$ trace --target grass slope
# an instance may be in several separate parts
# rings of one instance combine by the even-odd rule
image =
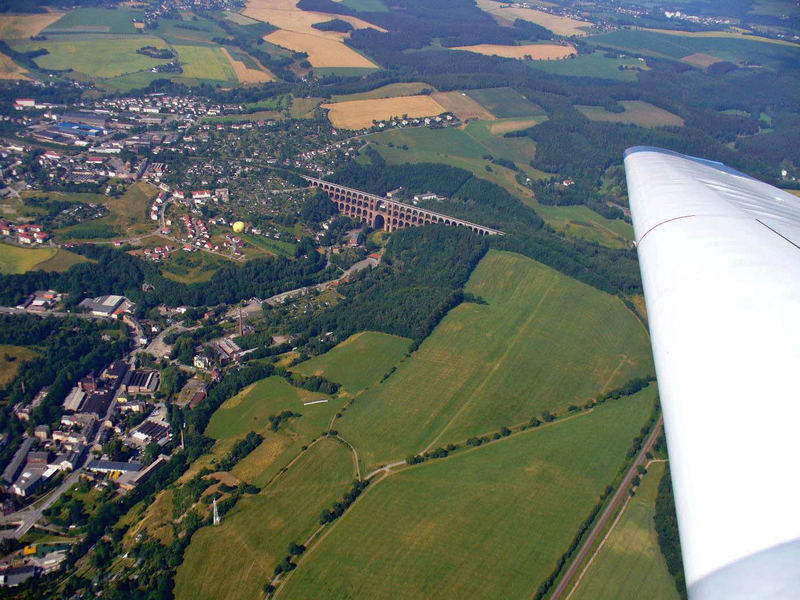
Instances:
[[[370,487],[362,499],[334,526],[329,535],[308,553],[277,598],[368,598],[376,600],[395,598],[530,598],[569,545],[580,523],[586,518],[605,486],[612,481],[632,440],[652,409],[656,391],[650,387],[635,397],[605,404],[591,413],[547,427],[532,430],[477,449],[400,472]]]
[[[665,463],[653,463],[647,475],[643,477],[638,493],[631,501],[573,596],[574,600],[588,600],[596,598],[613,598],[621,600],[644,598],[655,600],[675,600],[679,598],[674,582],[668,572],[664,558],[660,550],[653,520],[658,485],[665,468]]]
[[[341,400],[329,398],[327,403],[308,405],[303,403],[328,398],[323,395],[293,387],[282,378],[274,376],[255,383],[224,403],[213,415],[206,433],[217,440],[213,453],[214,457],[224,455],[235,440],[252,431],[260,432],[264,437],[264,442],[252,453],[235,466],[232,473],[240,479],[263,486],[273,475],[299,452],[301,446],[308,443],[327,429],[335,413],[342,404]],[[270,429],[269,416],[278,414],[285,410],[290,410],[303,416],[292,419],[277,432]]]
[[[237,83],[238,79],[228,58],[219,47],[214,47],[190,45],[175,45],[175,49],[178,53],[183,70],[183,77],[201,80],[211,80]]]
[[[378,383],[382,376],[401,360],[411,344],[410,339],[378,332],[367,331],[352,336],[325,354],[311,359],[294,367],[293,370],[306,375],[321,375],[344,386],[349,392],[356,393],[371,385]]]
[[[175,599],[179,600],[212,599],[250,599],[263,597],[261,590],[276,566],[287,554],[287,547],[291,542],[302,543],[318,527],[321,510],[340,498],[353,478],[352,462],[349,450],[342,444],[329,439],[322,439],[298,460],[287,473],[257,495],[243,497],[234,509],[224,517],[221,526],[201,528],[194,536],[176,575]]]
[[[0,243],[0,273],[5,274],[17,274],[24,273],[35,268],[39,264],[49,260],[56,256],[57,248],[24,248]]]
[[[681,126],[685,123],[682,118],[670,112],[643,101],[620,101],[624,109],[623,113],[611,113],[601,106],[586,106],[576,105],[576,108],[591,120],[630,124],[638,125],[644,127],[675,126]]]
[[[549,61],[540,61],[531,63],[531,67],[550,73],[563,76],[590,77],[626,81],[636,81],[638,69],[646,69],[644,63],[634,58],[627,57],[617,58],[606,57],[604,52],[597,51],[593,53],[575,56],[567,60]]]
[[[428,446],[460,442],[473,435],[495,431],[502,426],[524,422],[544,410],[557,411],[585,401],[632,378],[653,372],[647,333],[633,314],[616,298],[563,275],[532,260],[513,253],[492,251],[477,266],[465,290],[486,300],[487,305],[465,303],[451,311],[408,361],[404,361],[389,379],[360,396],[336,427],[358,450],[366,466],[401,459]]]

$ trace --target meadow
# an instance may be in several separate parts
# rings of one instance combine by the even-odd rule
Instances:
[[[450,443],[462,443],[467,437],[495,432],[501,427],[521,424],[544,411],[563,412],[569,405],[582,403],[635,377],[653,373],[647,332],[635,316],[616,298],[563,275],[532,260],[513,253],[490,251],[472,274],[465,291],[483,299],[486,304],[464,303],[452,310],[421,345],[386,381],[369,389],[357,399],[336,427],[358,450],[363,464],[371,466],[399,459],[426,449]]]
[[[498,118],[505,118],[539,116],[544,116],[545,112],[541,107],[533,103],[511,88],[507,87],[476,89],[467,91],[468,95]]]
[[[275,376],[257,382],[223,404],[214,414],[205,433],[218,441],[214,449],[214,456],[221,456],[233,441],[252,431],[263,433],[264,441],[258,448],[235,466],[232,472],[237,478],[262,486],[299,452],[301,447],[327,430],[331,421],[343,402],[340,398],[334,398],[293,387],[282,378]],[[303,416],[290,419],[277,433],[272,431],[269,417],[288,410]],[[318,400],[329,400],[323,403],[304,405]]]
[[[584,205],[562,206],[551,206],[537,203],[534,208],[539,215],[552,227],[558,231],[563,232],[568,238],[585,240],[598,243],[611,248],[630,248],[634,238],[633,229],[631,224],[619,219],[609,219],[597,213]]]
[[[590,77],[626,81],[636,81],[639,69],[647,70],[646,64],[632,57],[611,58],[607,57],[604,52],[597,51],[590,54],[583,54],[572,57],[568,60],[550,61],[540,61],[531,66],[549,73],[563,76]]]
[[[62,272],[67,270],[73,265],[88,260],[83,257],[63,249],[50,247],[26,248],[0,243],[0,273],[7,274],[21,274],[32,270],[55,271]]]
[[[35,61],[40,68],[55,70],[65,70],[70,69],[92,77],[109,78],[145,70],[170,61],[157,59],[135,53],[137,49],[147,45],[159,48],[166,48],[165,42],[159,38],[144,36],[129,37],[95,37],[91,39],[66,39],[52,38],[42,41],[29,41],[19,44],[11,44],[16,51],[29,51],[44,48],[48,50],[48,54],[37,57]]]
[[[183,71],[182,77],[201,80],[210,80],[226,82],[234,82],[239,81],[226,51],[220,47],[215,47],[191,45],[177,45],[173,47],[178,53]]]
[[[675,600],[679,598],[673,579],[668,573],[666,563],[659,547],[653,519],[658,486],[665,469],[665,462],[652,463],[637,492],[630,502],[603,546],[599,551],[573,596],[574,600],[590,600],[596,598],[613,598],[621,600],[644,598],[655,600]]]
[[[606,485],[612,482],[627,450],[653,408],[656,390],[649,388],[632,397],[606,403],[588,414],[518,434],[444,459],[427,462],[418,467],[402,469],[371,485],[362,497],[303,558],[276,598],[368,598],[377,600],[393,598],[530,598],[571,542],[580,524],[588,515]]]
[[[294,366],[292,370],[308,376],[319,375],[340,384],[350,393],[356,393],[376,383],[394,366],[403,358],[411,343],[410,339],[378,332],[367,331],[355,334],[326,353]]]
[[[373,121],[386,120],[396,117],[406,117],[410,118],[435,116],[447,111],[430,96],[422,95],[416,96],[401,96],[397,97],[340,102],[332,104],[323,104],[322,108],[329,109],[329,119],[334,126],[339,128],[355,130],[373,126]]]
[[[323,438],[309,449],[287,472],[258,494],[243,497],[218,527],[205,527],[195,534],[177,571],[175,594],[176,600],[213,599],[243,600],[262,597],[262,587],[268,580],[277,564],[288,554],[287,547],[292,542],[301,544],[318,528],[320,511],[342,497],[354,477],[350,452],[344,445],[331,439]]]
[[[464,92],[456,91],[449,92],[437,92],[431,95],[445,110],[454,114],[463,122],[474,119],[483,119],[490,120],[496,117],[479,103],[474,100]]]
[[[644,127],[680,126],[684,124],[683,118],[644,101],[619,101],[624,108],[624,112],[618,113],[610,112],[601,106],[587,106],[577,105],[574,107],[591,120],[638,125]]]
[[[0,344],[0,388],[4,386],[13,380],[21,364],[37,356],[36,352],[29,348],[21,346],[9,345]]]

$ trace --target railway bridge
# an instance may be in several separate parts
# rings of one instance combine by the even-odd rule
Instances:
[[[505,235],[501,231],[432,211],[412,206],[362,191],[341,186],[324,180],[303,176],[310,185],[325,192],[336,205],[339,212],[357,220],[368,223],[371,227],[392,232],[404,227],[422,226],[428,224],[440,224],[465,227],[481,235]]]

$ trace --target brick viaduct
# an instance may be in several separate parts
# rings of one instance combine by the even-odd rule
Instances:
[[[341,186],[322,180],[304,176],[311,186],[323,190],[336,205],[340,212],[357,220],[368,223],[372,228],[394,231],[400,228],[436,223],[452,226],[463,226],[481,235],[505,235],[500,231],[429,210],[422,209],[365,192]]]

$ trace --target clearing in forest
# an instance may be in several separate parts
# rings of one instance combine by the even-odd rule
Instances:
[[[399,471],[369,486],[361,499],[333,527],[325,538],[307,553],[275,598],[341,598],[378,600],[400,598],[448,599],[453,598],[531,598],[570,544],[606,486],[611,483],[635,437],[653,409],[656,393],[652,386],[633,397],[611,401],[571,419],[540,427],[449,457]]]
[[[668,111],[643,101],[620,101],[625,110],[619,113],[610,112],[601,106],[589,106],[575,105],[576,108],[591,120],[638,125],[644,127],[683,126],[684,122],[682,118]]]
[[[580,404],[633,378],[651,374],[653,369],[647,332],[636,317],[620,300],[521,255],[493,250],[480,262],[464,289],[484,302],[466,302],[451,310],[426,340],[386,381],[362,394],[348,410],[347,417],[338,422],[337,428],[357,449],[366,467],[405,458],[424,449],[463,441],[469,437],[494,432],[502,426],[522,423],[546,410],[553,412],[564,411],[570,404]]]
[[[501,45],[495,44],[479,44],[467,46],[455,47],[451,49],[467,51],[490,56],[498,56],[508,58],[531,60],[554,60],[566,58],[576,53],[575,49],[572,45],[550,44]]]
[[[469,96],[486,108],[499,118],[528,117],[545,117],[545,109],[530,101],[512,88],[508,87],[492,88],[474,89],[467,92]]]
[[[354,130],[371,127],[374,121],[388,120],[394,117],[418,118],[439,115],[448,111],[430,96],[424,95],[418,96],[404,96],[389,98],[350,101],[331,104],[323,104],[322,108],[329,109],[329,119],[335,127]]]

